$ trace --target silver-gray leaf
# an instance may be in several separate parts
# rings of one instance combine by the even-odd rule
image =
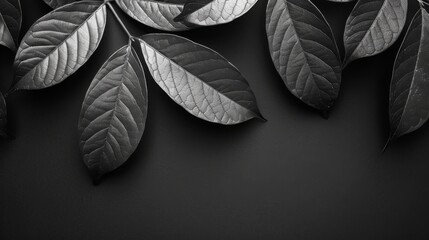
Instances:
[[[116,2],[120,7],[123,11],[136,20],[148,26],[158,29],[169,31],[179,31],[186,30],[190,28],[186,23],[174,21],[174,18],[180,14],[186,1],[187,0],[116,0]]]
[[[356,4],[349,17],[346,24],[344,36],[345,52],[345,65],[357,59],[376,55],[388,49],[398,38],[405,24],[408,4],[407,0],[359,0]]]
[[[50,7],[54,9],[65,5],[70,3],[80,1],[78,0],[44,0],[44,2],[50,6]]]
[[[341,70],[338,50],[331,30],[327,22],[322,14],[310,0],[270,0],[267,7],[266,27],[270,51],[272,59],[276,68],[289,90],[297,97],[307,104],[321,111],[325,112],[331,108],[337,98],[339,91],[341,79]]]
[[[3,95],[0,91],[0,137],[3,138],[7,137],[8,136],[6,132],[7,124],[7,108],[5,100]]]
[[[175,20],[176,22],[185,20],[186,17],[204,7],[211,2],[215,1],[213,0],[186,0],[186,1],[180,14],[174,18],[174,22]]]
[[[18,50],[15,60],[15,83],[14,90],[21,89],[40,89],[52,86],[61,82],[81,67],[90,57],[99,45],[104,32],[106,21],[106,10],[105,3],[101,2],[77,2],[59,8],[49,13],[41,18],[32,26],[24,37]]]
[[[131,155],[135,150],[141,139],[145,126],[148,104],[146,82],[143,69],[137,55],[130,45],[121,48],[110,57],[102,67],[91,84],[84,100],[79,120],[80,146],[84,161],[95,180],[99,180],[103,175],[121,166]]]
[[[246,13],[253,7],[257,0],[215,0],[213,1],[197,11],[189,15],[186,19],[187,22],[197,25],[201,26],[205,26],[222,24],[230,22]]]
[[[240,123],[256,117],[262,118],[259,112],[254,94],[250,88],[248,83],[237,69],[219,54],[208,48],[181,37],[169,34],[149,34],[141,37],[140,42],[144,57],[150,72],[154,79],[163,90],[178,104],[191,114],[204,120],[225,125]]]
[[[5,46],[14,51],[17,47],[18,43],[20,28],[21,28],[22,16],[20,1],[18,0],[0,0],[0,44]]]
[[[390,106],[391,140],[419,129],[429,118],[429,51],[429,16],[426,10],[422,8],[415,16],[409,28],[406,36],[402,44],[395,62],[390,92]]]

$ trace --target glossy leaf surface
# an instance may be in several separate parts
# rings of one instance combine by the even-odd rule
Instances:
[[[146,83],[143,69],[137,55],[131,46],[124,46],[110,57],[97,74],[88,90],[82,107],[79,124],[80,140],[80,146],[84,161],[95,180],[99,180],[103,175],[119,167],[129,158],[136,148],[141,139],[145,126],[148,105]]]
[[[261,118],[257,105],[255,97],[248,83],[237,69],[219,54],[208,48],[181,37],[169,34],[149,34],[141,37],[141,46],[145,60],[151,74],[160,87],[178,104],[191,114],[207,121],[222,124],[237,124],[248,120],[257,117]]]
[[[393,75],[390,92],[390,108],[391,140],[414,131],[421,127],[429,119],[429,56],[428,52],[429,48],[429,16],[425,9],[421,9],[415,16],[409,28],[395,62]]]
[[[52,86],[61,82],[81,67],[90,57],[96,49],[101,40],[105,28],[106,20],[106,8],[104,3],[100,2],[77,2],[57,9],[39,19],[29,30],[23,39],[17,53],[15,60],[15,84],[14,89],[40,89]]]
[[[276,68],[287,87],[293,94],[307,104],[321,111],[327,111],[332,107],[338,95],[341,81],[341,70],[338,50],[331,30],[322,13],[308,0],[270,0],[267,7],[266,27],[270,51],[273,62]]]
[[[408,4],[407,0],[359,0],[356,4],[349,17],[346,24],[344,36],[345,52],[345,65],[357,59],[376,55],[386,50],[397,40],[405,25]]]

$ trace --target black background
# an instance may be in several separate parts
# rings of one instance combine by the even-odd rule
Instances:
[[[378,56],[352,63],[344,72],[340,97],[328,121],[307,107],[289,93],[271,63],[265,33],[265,0],[261,0],[246,15],[230,24],[193,30],[179,34],[210,47],[222,54],[238,67],[247,78],[257,97],[260,109],[269,122],[265,123],[255,120],[233,127],[215,125],[192,117],[168,98],[149,76],[149,115],[145,133],[138,149],[125,165],[110,175],[98,186],[93,185],[79,154],[77,124],[82,101],[90,82],[104,61],[116,50],[127,42],[126,36],[110,13],[104,38],[99,48],[87,64],[65,82],[49,89],[31,92],[19,92],[7,98],[11,131],[17,136],[16,141],[0,141],[0,239],[288,239],[429,239],[429,130],[427,126],[416,132],[397,141],[382,155],[381,151],[388,134],[388,94],[393,62],[400,43]],[[346,19],[353,5],[316,0],[317,4],[330,22],[340,44]],[[40,0],[22,0],[24,18],[22,36],[34,21],[51,10]],[[12,80],[14,54],[4,48],[0,48],[1,89],[6,90]],[[135,35],[156,31],[121,15]],[[417,8],[417,1],[410,0],[409,21]]]

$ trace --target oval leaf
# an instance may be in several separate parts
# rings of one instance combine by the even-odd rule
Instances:
[[[390,108],[391,140],[416,130],[422,126],[429,119],[429,56],[428,52],[429,46],[429,14],[422,8],[415,16],[409,28],[406,36],[403,42],[395,62],[393,75],[390,92]]]
[[[220,55],[212,50],[208,48],[181,37],[169,34],[149,34],[141,37],[140,42],[144,57],[151,74],[160,87],[178,104],[191,114],[207,121],[222,124],[237,124],[256,117],[262,118],[257,107],[256,99],[247,82],[237,69]]]
[[[205,26],[222,24],[230,22],[239,17],[243,15],[253,7],[257,0],[215,0],[203,7],[197,11],[189,15],[186,19],[187,22],[200,26]]]
[[[80,1],[78,0],[44,0],[44,2],[50,6],[50,7],[54,9],[65,5],[70,3]]]
[[[80,142],[80,146],[84,161],[92,175],[95,181],[99,180],[103,175],[121,166],[130,156],[136,149],[144,131],[148,107],[146,82],[143,70],[137,55],[131,46],[124,46],[111,56],[102,67],[91,84],[86,95],[82,108],[79,122]]]
[[[275,66],[289,90],[297,97],[307,104],[321,111],[327,111],[332,107],[338,95],[341,79],[341,70],[338,50],[331,30],[322,13],[308,0],[270,0],[267,9],[267,14],[266,27],[270,51]]]
[[[359,0],[354,8],[347,21],[344,34],[345,54],[345,65],[357,59],[376,55],[389,48],[398,38],[404,27],[406,19],[407,7],[408,5],[407,0]]]
[[[105,28],[106,20],[106,10],[105,3],[101,2],[78,2],[64,6],[53,11],[41,18],[32,26],[24,37],[18,50],[15,60],[15,83],[14,90],[21,89],[40,89],[52,86],[61,82],[81,67],[90,57],[96,49],[101,40]]]
[[[7,130],[6,132],[7,126],[7,108],[5,100],[3,95],[0,91],[0,136],[1,138],[5,138],[8,137]]]
[[[169,31],[177,31],[186,30],[190,28],[186,23],[174,21],[174,18],[180,14],[186,1],[187,0],[116,0],[116,2],[125,13],[136,20],[146,25],[157,29]]]
[[[21,26],[22,18],[21,6],[19,0],[1,0],[0,3],[0,44],[5,46],[14,51],[18,43],[19,34]]]

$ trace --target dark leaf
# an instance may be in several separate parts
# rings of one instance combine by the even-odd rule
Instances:
[[[0,0],[0,44],[5,46],[14,51],[18,43],[20,28],[21,28],[22,16],[20,1],[18,0]]]
[[[270,51],[274,65],[288,88],[293,94],[307,104],[321,111],[325,112],[331,108],[337,98],[339,91],[341,79],[341,70],[338,50],[330,27],[321,12],[308,0],[270,0],[268,4],[267,11],[266,27]]]
[[[409,28],[406,36],[402,44],[395,62],[393,75],[390,92],[390,115],[391,133],[390,140],[391,140],[419,129],[429,118],[429,49],[429,16],[425,9],[421,9],[415,16]]]
[[[169,34],[151,34],[142,36],[140,42],[143,53],[150,72],[157,83],[173,100],[191,114],[207,121],[222,124],[237,124],[256,117],[262,118],[257,107],[256,99],[246,80],[236,68],[219,54],[208,48],[181,37]]]
[[[40,89],[52,86],[61,82],[81,67],[90,57],[96,49],[101,40],[104,30],[106,22],[106,8],[104,3],[100,2],[78,2],[61,7],[55,10],[41,18],[32,26],[24,37],[18,50],[15,60],[15,83],[14,90],[21,89]]]
[[[347,21],[344,35],[345,53],[345,65],[357,59],[376,55],[388,49],[398,38],[405,24],[408,4],[406,0],[359,0],[354,8]]]
[[[121,166],[130,156],[135,150],[142,136],[145,126],[148,105],[146,82],[143,70],[137,55],[130,45],[123,47],[113,54],[102,67],[88,89],[82,108],[79,122],[80,142],[80,146],[84,161],[93,176],[95,181],[99,180],[103,175]]]

